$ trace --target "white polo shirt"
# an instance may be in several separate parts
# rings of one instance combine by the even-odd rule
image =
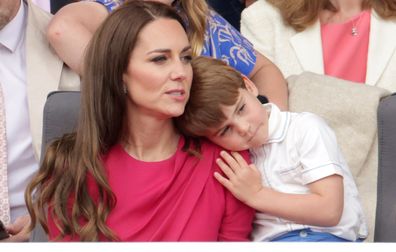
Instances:
[[[260,171],[262,175],[262,184],[280,192],[296,194],[309,194],[308,184],[328,176],[335,174],[343,176],[344,190],[344,207],[342,216],[338,225],[331,227],[321,227],[297,224],[291,221],[262,213],[257,212],[252,233],[253,241],[269,241],[281,235],[291,231],[307,228],[320,232],[326,232],[351,241],[367,237],[368,232],[356,185],[338,146],[335,135],[323,119],[311,113],[306,112],[302,113],[282,112],[273,104],[265,104],[266,109],[270,111],[269,124],[269,142],[261,147],[250,150],[252,160]]]

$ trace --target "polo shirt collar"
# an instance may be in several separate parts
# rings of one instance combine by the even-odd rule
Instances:
[[[279,108],[274,104],[270,103],[266,103],[268,104],[262,104],[269,113],[268,128],[269,132],[268,135],[268,139],[267,143],[274,143],[283,141],[285,139],[287,131],[290,121],[290,112],[281,112]]]

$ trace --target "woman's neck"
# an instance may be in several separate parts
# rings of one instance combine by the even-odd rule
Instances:
[[[347,21],[361,12],[362,12],[363,8],[362,3],[364,2],[361,0],[330,0],[331,4],[334,6],[337,11],[335,12],[327,10],[323,10],[320,16],[321,22],[324,23],[342,23]]]
[[[359,9],[361,10],[363,1],[361,0],[330,0],[330,1],[332,4],[337,10],[345,12],[356,11]]]
[[[162,120],[146,116],[140,116],[134,115],[126,124],[126,137],[120,141],[127,152],[136,159],[144,161],[159,161],[167,159],[175,153],[178,145],[179,135],[175,127],[171,118]]]

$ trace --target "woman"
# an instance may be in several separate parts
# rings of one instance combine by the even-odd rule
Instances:
[[[396,66],[396,2],[392,0],[386,0],[380,1],[370,0],[258,0],[242,12],[241,31],[255,46],[260,52],[268,56],[281,70],[286,77],[306,71],[329,75],[343,79],[384,88],[396,92],[396,85],[394,81],[396,74],[394,70]]]
[[[99,240],[142,241],[193,241],[248,240],[254,212],[228,193],[214,180],[213,173],[219,170],[215,163],[221,149],[207,141],[191,142],[181,136],[173,124],[173,118],[182,115],[188,98],[192,79],[191,57],[192,51],[180,17],[169,7],[160,3],[133,1],[124,5],[111,14],[95,34],[88,48],[85,64],[84,79],[79,125],[76,133],[66,136],[52,144],[47,152],[39,172],[28,188],[26,197],[33,224],[38,220],[48,230],[50,239],[94,241]]]
[[[258,86],[260,93],[265,94],[272,101],[276,103],[283,109],[287,109],[287,89],[285,81],[278,68],[266,58],[254,50],[250,42],[245,39],[241,34],[219,15],[215,11],[209,10],[205,0],[155,0],[173,6],[183,18],[188,28],[188,33],[193,49],[194,55],[201,55],[210,56],[224,60],[229,64],[245,75],[250,77]],[[109,13],[122,4],[126,0],[97,0],[95,1],[84,1],[68,5],[61,9],[55,16],[48,31],[48,39],[58,54],[71,68],[80,73],[82,68],[81,64],[84,50],[92,34]]]

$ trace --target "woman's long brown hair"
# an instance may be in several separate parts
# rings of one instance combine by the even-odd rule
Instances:
[[[37,174],[28,186],[25,194],[25,198],[32,221],[30,226],[32,230],[38,221],[48,233],[48,214],[56,220],[56,225],[60,232],[60,239],[66,236],[77,237],[83,241],[96,241],[104,236],[107,240],[117,240],[117,236],[106,224],[106,219],[109,213],[116,203],[116,199],[109,185],[103,163],[101,159],[120,139],[124,134],[123,127],[126,116],[126,96],[123,90],[123,81],[122,77],[128,66],[130,57],[142,28],[158,18],[167,18],[176,20],[184,27],[183,21],[171,7],[155,2],[131,1],[124,4],[110,15],[93,36],[87,50],[81,96],[81,105],[77,131],[72,134],[68,134],[49,145]],[[99,198],[93,199],[88,190],[87,180],[95,181]]]
[[[319,13],[324,9],[332,11],[336,11],[336,9],[329,0],[265,0],[277,8],[280,12],[284,22],[293,28],[297,31],[301,31],[305,29],[311,25],[316,22],[319,17]],[[380,17],[387,19],[396,18],[396,1],[392,0],[363,0],[363,9],[367,9],[372,8],[377,12]]]

